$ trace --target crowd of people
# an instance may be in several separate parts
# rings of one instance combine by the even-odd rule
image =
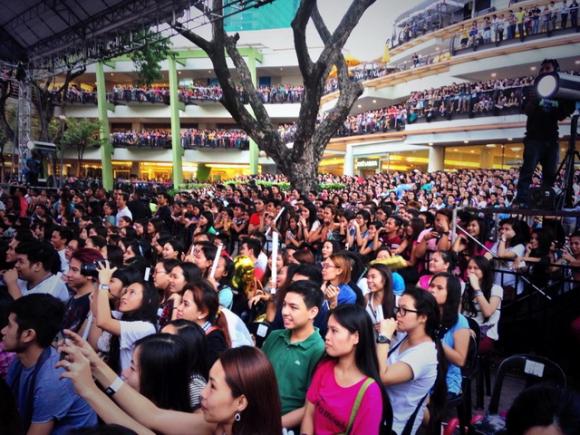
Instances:
[[[237,129],[192,129],[182,130],[180,139],[183,149],[216,148],[236,149],[245,150],[249,149],[249,140],[248,136],[244,131]],[[171,134],[169,130],[157,129],[158,130],[128,131],[113,132],[111,135],[111,142],[114,147],[132,147],[134,146],[144,148],[171,148],[172,144]]]
[[[15,187],[0,194],[0,243],[3,247],[0,301],[0,394],[7,411],[0,416],[0,427],[60,433],[97,424],[97,419],[131,433],[281,434],[283,429],[303,434],[326,433],[414,434],[422,427],[435,434],[446,413],[446,402],[461,394],[461,368],[465,365],[472,335],[476,337],[480,354],[492,352],[501,338],[502,305],[533,290],[528,281],[517,280],[521,274],[539,286],[570,290],[580,278],[580,226],[576,219],[527,222],[507,215],[497,221],[477,209],[508,206],[517,186],[517,172],[490,170],[424,173],[417,170],[364,177],[319,176],[321,182],[342,184],[315,192],[281,191],[282,176],[245,177],[174,194],[145,187],[109,192],[97,186],[69,186],[58,192]],[[578,341],[579,319],[570,319]]]
[[[517,38],[522,42],[528,37],[542,33],[550,36],[554,31],[569,28],[578,29],[578,12],[579,6],[577,0],[564,0],[557,4],[553,1],[541,7],[537,5],[526,7],[511,8],[505,13],[499,13],[484,17],[483,20],[473,20],[471,26],[462,25],[457,38],[458,48],[464,48],[471,47],[475,50],[479,45],[492,43],[499,45],[505,40],[509,40]]]
[[[473,20],[471,25],[462,25],[458,34],[458,48],[474,47],[481,44],[494,43],[499,45],[502,41],[517,38],[523,40],[527,37],[541,33],[551,35],[554,30],[572,28],[578,28],[578,12],[579,6],[577,0],[563,0],[558,2],[552,1],[545,5],[518,6],[516,2],[511,2],[505,11],[501,10],[487,13],[483,18]],[[416,16],[407,20],[402,24],[395,28],[393,36],[389,42],[392,47],[403,44],[423,35],[446,27],[465,18],[442,12]]]
[[[457,116],[494,116],[521,113],[526,94],[533,83],[535,77],[527,76],[515,78],[490,80],[467,83],[454,83],[448,86],[413,92],[405,102],[348,116],[343,125],[337,132],[337,136],[350,136],[364,134],[382,133],[388,131],[404,129],[406,125],[418,122],[430,122],[436,120],[449,120]],[[278,131],[284,141],[289,142],[293,139],[296,129],[296,125],[287,123],[279,125]]]
[[[107,100],[114,104],[135,103],[152,103],[169,104],[170,99],[168,86],[153,86],[149,87],[115,84],[111,91],[107,92]],[[302,102],[304,90],[302,85],[281,84],[267,86],[261,85],[256,90],[264,104],[298,103]],[[220,101],[224,95],[219,85],[196,84],[192,86],[180,86],[178,92],[179,100],[186,104],[195,104],[200,101]],[[91,91],[74,86],[70,86],[62,98],[66,103],[81,104],[97,104],[96,88]],[[239,97],[244,103],[248,103],[248,97],[242,89],[238,89]],[[57,95],[55,90],[53,96]]]
[[[495,116],[508,113],[520,113],[528,91],[533,83],[534,77],[526,76],[517,78],[497,79],[468,83],[454,83],[448,86],[413,92],[405,102],[348,116],[343,125],[337,132],[337,136],[348,136],[377,133],[404,129],[405,125],[424,121],[449,120],[456,116]],[[226,148],[247,149],[249,145],[247,134],[239,130],[211,129],[192,129],[182,133],[182,145],[186,148]],[[167,130],[148,130],[140,132],[132,131],[111,133],[111,139],[114,146],[129,146],[171,148],[171,136]],[[292,142],[297,127],[293,122],[278,125],[278,131],[284,142]],[[274,94],[264,98],[279,98]]]

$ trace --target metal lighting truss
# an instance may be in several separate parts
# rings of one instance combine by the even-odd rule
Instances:
[[[43,0],[32,3],[29,7],[9,18],[3,25],[0,20],[0,61],[15,63],[24,62],[34,78],[49,77],[100,60],[107,60],[133,51],[143,46],[142,36],[148,29],[166,39],[176,34],[166,23],[175,24],[178,20],[190,28],[197,28],[214,20],[224,18],[223,10],[216,11],[211,9],[211,1],[195,0]],[[235,6],[235,11],[228,15],[234,15],[248,9],[265,5],[274,0],[225,0],[224,7]],[[191,13],[196,10],[202,13],[195,16]]]

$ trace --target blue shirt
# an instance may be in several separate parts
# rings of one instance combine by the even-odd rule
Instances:
[[[75,392],[72,382],[68,379],[58,379],[64,369],[55,367],[60,358],[55,349],[51,348],[49,357],[38,371],[33,392],[33,409],[31,423],[43,424],[53,421],[54,425],[51,435],[64,435],[74,429],[95,426],[97,422],[97,416],[85,401]],[[27,368],[23,367],[21,372],[16,400],[19,411],[24,410],[27,399],[26,394],[29,382],[35,366]],[[16,382],[15,377],[17,369],[21,364],[19,360],[15,359],[8,370],[7,382],[11,387]]]
[[[393,293],[397,296],[401,296],[405,290],[406,289],[404,280],[402,276],[398,273],[393,271],[392,276],[392,289]]]
[[[460,394],[462,381],[461,368],[449,361],[446,379],[449,393]],[[461,329],[469,329],[469,325],[465,316],[460,313],[457,322],[445,334],[442,340],[443,343],[452,348],[454,348],[455,343],[454,338],[454,333]]]
[[[347,284],[343,284],[339,286],[339,292],[337,300],[337,305],[348,304],[352,304],[356,303],[356,294],[354,290]]]

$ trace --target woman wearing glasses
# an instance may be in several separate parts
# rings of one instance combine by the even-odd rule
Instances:
[[[385,319],[380,322],[379,334],[377,338],[377,351],[379,362],[381,379],[386,388],[393,410],[393,431],[397,434],[415,434],[422,423],[425,408],[430,394],[432,422],[439,421],[439,414],[445,407],[447,391],[445,378],[447,369],[447,364],[437,334],[440,322],[440,315],[436,300],[430,293],[419,288],[410,288],[403,293],[396,308],[396,319]],[[396,330],[402,337],[396,344],[390,345]]]

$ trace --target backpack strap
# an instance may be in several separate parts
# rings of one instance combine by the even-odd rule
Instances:
[[[369,377],[365,381],[360,388],[358,392],[352,409],[347,428],[345,432],[346,435],[349,435],[350,433],[363,398],[368,388],[375,380]]]

